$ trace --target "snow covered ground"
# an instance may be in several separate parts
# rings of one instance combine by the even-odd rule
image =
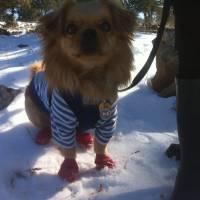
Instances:
[[[5,109],[0,112],[0,199],[5,200],[43,200],[47,199],[54,200],[167,200],[172,190],[177,171],[178,163],[173,160],[169,160],[164,153],[169,144],[177,141],[176,120],[176,114],[172,107],[175,101],[174,97],[166,99],[158,97],[156,93],[147,87],[146,83],[146,79],[155,73],[155,63],[153,63],[151,70],[140,84],[133,89],[119,94],[119,117],[117,130],[115,135],[110,143],[109,148],[110,153],[117,162],[117,167],[113,170],[105,169],[99,172],[95,170],[94,159],[94,154],[92,150],[85,152],[79,151],[77,160],[80,167],[80,176],[78,180],[72,183],[63,182],[56,175],[60,165],[63,159],[55,148],[50,145],[41,147],[34,144],[33,140],[34,134],[37,130],[32,126],[28,120],[24,110],[24,94],[22,93],[16,97],[14,101]],[[40,43],[37,37],[32,34],[23,34],[16,36],[0,36],[0,84],[4,84],[10,87],[19,88],[24,88],[28,83],[29,78],[28,65],[32,62],[40,58]],[[137,33],[135,36],[134,47],[135,63],[137,70],[133,73],[133,77],[146,60],[152,45],[151,41],[155,36],[155,34],[147,34]],[[21,49],[16,46],[21,43],[30,45]]]

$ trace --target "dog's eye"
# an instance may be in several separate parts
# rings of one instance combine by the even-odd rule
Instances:
[[[109,22],[103,21],[105,22],[102,22],[99,26],[102,31],[107,32],[111,31],[111,26]]]
[[[76,33],[78,31],[78,27],[74,24],[68,24],[65,29],[65,33],[68,34],[72,35]]]

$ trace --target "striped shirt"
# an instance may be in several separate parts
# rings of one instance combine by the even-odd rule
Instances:
[[[44,73],[40,72],[35,75],[32,81],[32,87],[37,96],[40,100],[42,102],[43,106],[48,113],[50,117],[51,122],[52,136],[53,141],[58,145],[64,148],[68,149],[72,148],[76,146],[76,138],[75,136],[79,123],[78,117],[76,115],[69,105],[67,101],[59,91],[57,88],[53,89],[51,93],[51,97],[49,97],[48,87],[48,83],[44,78]],[[107,118],[103,117],[100,114],[99,118],[94,126],[95,132],[95,137],[100,144],[106,145],[111,138],[114,132],[116,127],[117,115],[117,102],[114,102],[109,110],[110,114]]]

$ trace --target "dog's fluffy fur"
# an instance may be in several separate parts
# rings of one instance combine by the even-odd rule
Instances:
[[[130,42],[133,36],[133,32],[135,27],[135,16],[130,12],[117,6],[112,0],[95,0],[82,3],[77,3],[73,0],[66,0],[62,7],[58,10],[42,18],[39,28],[43,43],[43,50],[46,79],[48,80],[50,87],[55,87],[73,92],[76,91],[80,92],[85,100],[94,103],[100,99],[107,99],[112,101],[116,99],[118,87],[125,86],[128,82],[130,78],[130,72],[133,66],[133,55],[130,46]],[[98,42],[98,50],[92,54],[85,54],[80,48],[81,39],[83,31],[88,28],[91,28],[96,31]],[[74,24],[78,30],[76,34],[69,34],[65,33],[66,27],[70,24]],[[104,21],[108,22],[112,29],[108,32],[104,32],[99,28]]]
[[[93,0],[82,3],[74,0],[66,0],[60,9],[42,18],[38,29],[43,42],[43,61],[33,64],[31,73],[33,74],[41,70],[44,71],[45,77],[48,82],[50,88],[57,88],[63,91],[68,91],[72,93],[79,93],[87,104],[97,104],[98,101],[107,100],[114,102],[117,98],[117,93],[118,87],[125,86],[129,81],[130,77],[130,73],[133,68],[133,56],[131,48],[131,40],[133,36],[133,32],[135,27],[135,18],[134,14],[116,5],[113,0]],[[40,128],[49,127],[50,121],[43,117],[39,109],[35,106],[30,94],[30,88],[27,87],[25,95],[25,105],[28,117],[32,122]],[[106,146],[94,141],[94,150],[96,154],[105,154]],[[66,158],[75,158],[75,149],[60,149]]]

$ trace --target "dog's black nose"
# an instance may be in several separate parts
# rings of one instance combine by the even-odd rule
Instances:
[[[96,53],[96,52],[98,49],[98,37],[97,33],[95,29],[87,29],[85,30],[84,30],[81,36],[81,49],[84,53],[93,54],[91,53]]]

